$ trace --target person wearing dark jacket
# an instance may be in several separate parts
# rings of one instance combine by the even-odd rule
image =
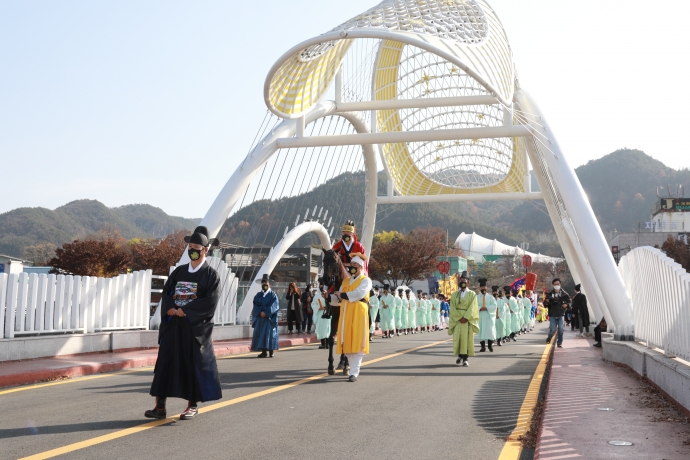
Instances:
[[[156,397],[155,409],[145,411],[145,417],[159,419],[166,418],[166,398],[171,397],[183,398],[188,401],[188,407],[180,416],[181,421],[192,419],[197,413],[197,403],[221,399],[222,395],[212,340],[213,319],[220,295],[220,277],[205,259],[210,244],[217,244],[217,238],[209,239],[207,227],[199,226],[191,236],[185,237],[191,262],[177,267],[170,275],[163,288],[161,303],[161,323],[159,331],[159,347],[150,394]]]
[[[600,322],[594,329],[594,334],[596,343],[592,345],[595,347],[601,348],[602,347],[601,343],[602,339],[601,334],[603,332],[607,332],[607,323],[605,319],[606,318],[602,318]]]
[[[579,326],[579,332],[578,337],[584,337],[589,334],[589,329],[590,321],[586,295],[581,292],[581,285],[579,284],[575,286],[576,295],[572,299],[572,308],[574,319],[576,319]]]
[[[301,302],[302,306],[303,320],[301,324],[301,332],[304,333],[310,334],[313,322],[313,317],[312,319],[313,311],[311,305],[313,298],[311,290],[311,285],[307,284],[304,291],[301,295]]]
[[[553,289],[547,295],[544,304],[548,310],[550,325],[548,337],[545,343],[549,343],[558,329],[557,342],[557,347],[562,348],[564,328],[564,316],[571,303],[570,297],[566,292],[561,289],[561,282],[559,278],[554,278],[552,282]]]
[[[301,325],[303,320],[303,316],[301,298],[301,294],[299,289],[294,282],[289,284],[288,292],[286,296],[287,303],[287,318],[288,334],[292,334],[294,325],[296,329],[296,333],[300,333]]]

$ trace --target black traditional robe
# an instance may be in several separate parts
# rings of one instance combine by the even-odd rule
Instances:
[[[216,271],[205,262],[194,274],[189,272],[189,263],[176,268],[166,282],[162,293],[161,308],[162,319],[159,334],[159,350],[150,395],[160,397],[176,397],[195,402],[218,400],[222,397],[219,378],[212,341],[213,318],[220,295],[219,283],[220,279]],[[170,308],[181,308],[186,316],[182,317],[166,315]]]

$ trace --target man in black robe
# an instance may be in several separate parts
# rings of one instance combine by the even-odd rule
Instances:
[[[156,407],[145,412],[147,418],[166,418],[166,398],[171,397],[183,398],[188,401],[188,407],[180,416],[181,421],[191,419],[197,414],[197,403],[221,399],[222,395],[212,340],[213,318],[220,295],[219,275],[205,260],[209,244],[217,244],[217,239],[209,239],[207,227],[199,226],[190,237],[184,237],[188,244],[188,254],[191,262],[177,267],[170,275],[164,286],[161,303],[161,323],[159,331],[159,349],[150,394],[156,397]]]
[[[578,322],[579,332],[578,337],[584,337],[590,335],[589,327],[590,323],[589,312],[586,295],[581,292],[581,285],[577,284],[575,288],[576,295],[572,298],[572,307],[574,318],[576,318]]]

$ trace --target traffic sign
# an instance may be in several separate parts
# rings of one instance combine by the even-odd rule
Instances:
[[[532,259],[530,255],[525,255],[522,257],[522,261],[523,267],[527,268],[531,267],[532,263]]]
[[[437,267],[439,272],[440,273],[444,275],[448,274],[450,270],[450,263],[447,261],[440,261]]]

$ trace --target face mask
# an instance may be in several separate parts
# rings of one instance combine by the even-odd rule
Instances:
[[[263,286],[262,284],[262,289],[263,291],[267,291],[269,290],[269,286],[265,284]]]
[[[460,285],[461,288],[464,289],[467,287],[467,283],[465,282],[461,282]]]
[[[351,240],[351,236],[347,235],[342,235],[342,240],[347,243],[349,243]]]
[[[480,291],[482,294],[486,294],[486,289],[480,289]]]
[[[561,287],[560,285],[554,285],[554,289],[556,292],[560,291]]]
[[[357,272],[357,268],[355,267],[349,267],[349,269],[348,270],[351,275],[355,275]]]
[[[189,258],[193,261],[196,261],[200,259],[201,257],[201,251],[196,249],[190,248],[188,250],[188,254]]]

